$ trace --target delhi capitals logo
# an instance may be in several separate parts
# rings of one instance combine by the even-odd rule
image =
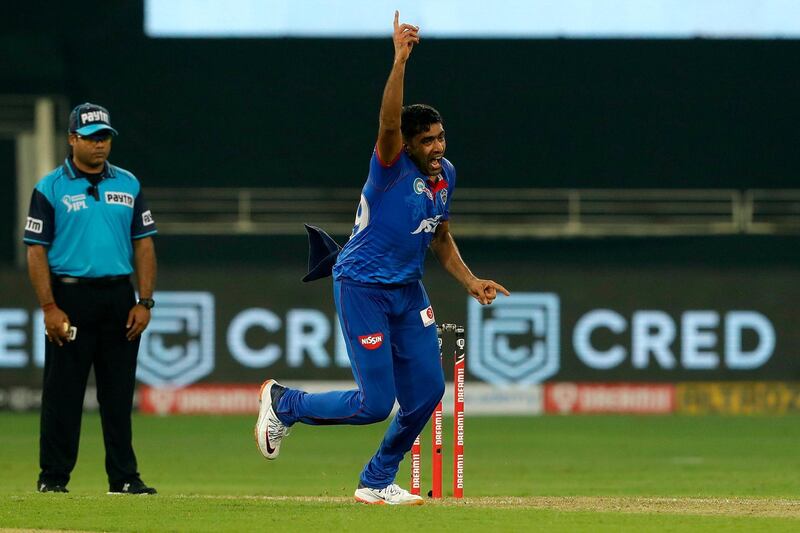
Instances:
[[[414,180],[413,185],[414,190],[417,195],[422,194],[425,190],[426,188],[424,182],[421,178],[420,179],[419,177]]]
[[[447,188],[445,188],[440,191],[440,196],[442,204],[446,204],[448,195]]]

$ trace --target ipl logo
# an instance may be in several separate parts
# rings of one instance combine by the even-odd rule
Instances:
[[[468,304],[469,369],[475,375],[490,383],[499,384],[521,384],[538,383],[557,373],[560,365],[559,356],[559,318],[560,308],[558,296],[552,293],[523,293],[499,298],[490,306],[483,307],[471,297]]]
[[[152,309],[152,320],[142,336],[137,369],[137,379],[151,386],[184,386],[192,383],[209,374],[214,368],[214,298],[210,292],[157,292],[153,298],[159,303]]]
[[[67,208],[68,213],[79,210],[88,208],[86,201],[86,194],[79,194],[77,195],[66,195],[62,197],[62,202]]]

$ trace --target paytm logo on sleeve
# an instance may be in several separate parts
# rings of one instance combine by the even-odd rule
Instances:
[[[157,303],[152,312],[152,319],[147,329],[143,332],[138,360],[137,379],[151,386],[184,386],[199,380],[213,371],[215,343],[214,330],[214,296],[207,292],[158,292],[153,296]]]
[[[469,350],[468,363],[470,372],[488,382],[496,384],[525,384],[541,382],[557,373],[560,367],[560,319],[560,304],[558,296],[552,293],[520,293],[507,297],[499,296],[491,306],[483,306],[471,297],[468,303],[468,330]]]

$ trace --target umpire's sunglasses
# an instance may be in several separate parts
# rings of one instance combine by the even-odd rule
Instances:
[[[108,141],[112,138],[112,134],[108,132],[99,132],[89,135],[84,135],[76,134],[79,139],[84,140],[91,142],[103,142]]]

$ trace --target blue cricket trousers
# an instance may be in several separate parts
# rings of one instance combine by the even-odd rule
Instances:
[[[278,404],[278,416],[287,427],[297,422],[313,425],[349,424],[360,425],[384,421],[390,414],[396,398],[400,408],[390,425],[377,451],[360,474],[361,484],[373,488],[382,488],[393,483],[401,461],[428,420],[444,393],[444,377],[439,354],[435,325],[428,297],[421,282],[393,286],[364,284],[344,279],[334,282],[334,297],[353,373],[358,389],[314,394],[288,388]]]

